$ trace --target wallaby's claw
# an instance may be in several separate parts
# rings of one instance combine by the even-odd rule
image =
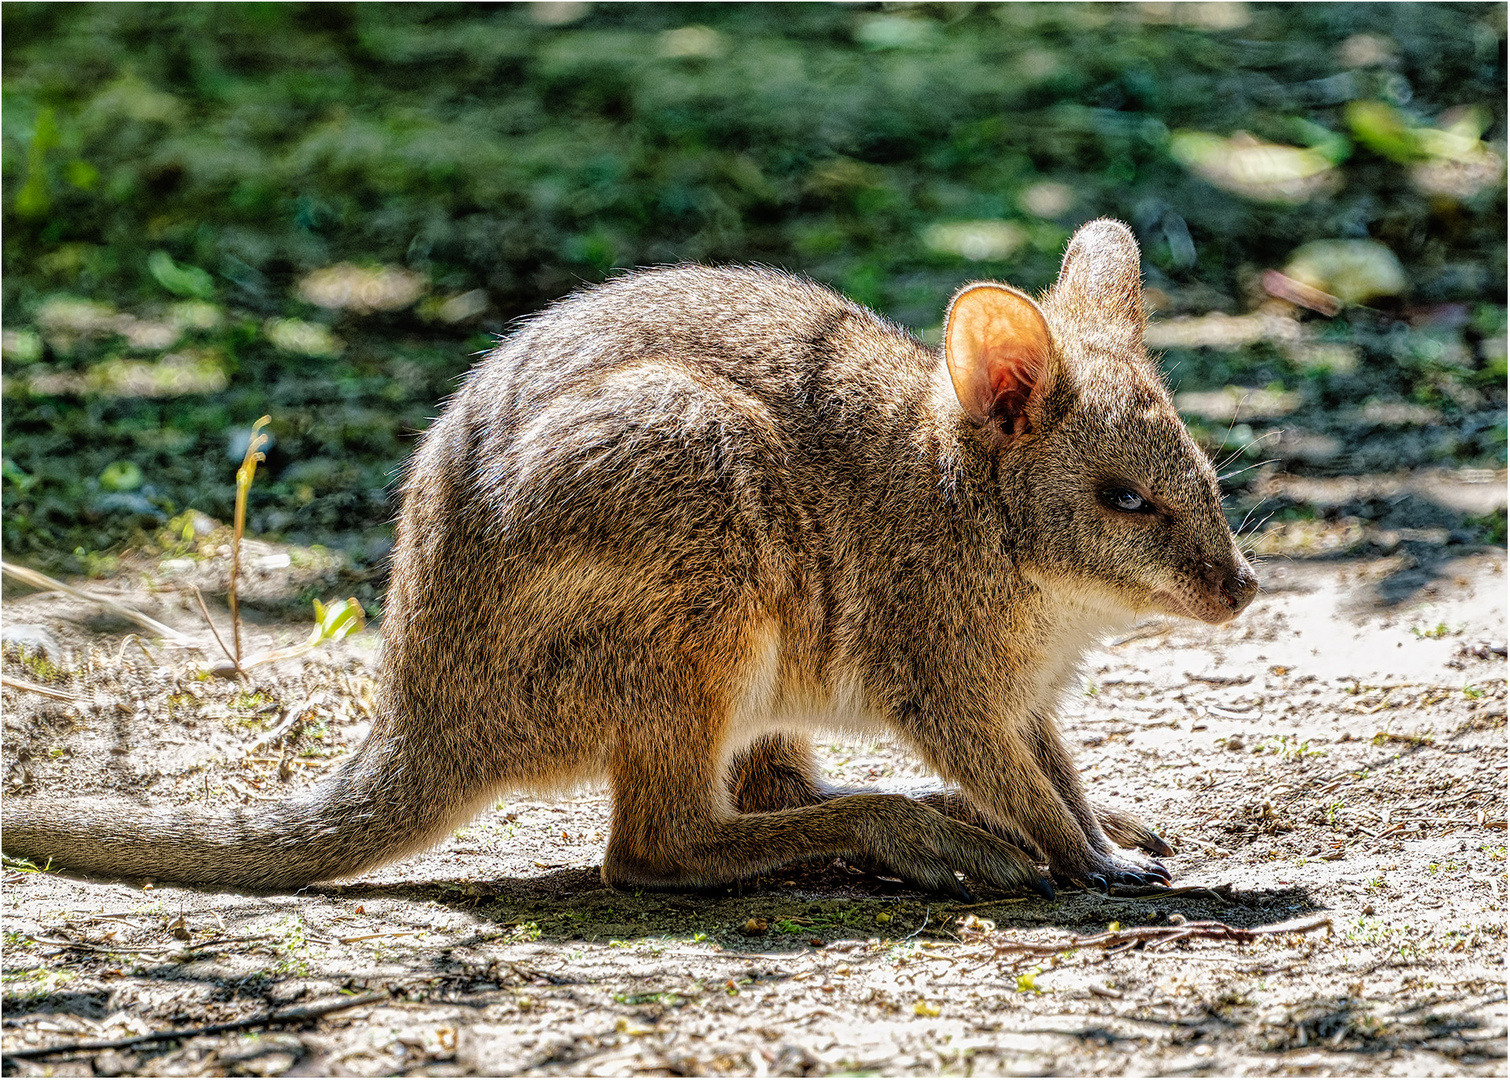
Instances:
[[[1046,878],[1040,877],[1034,887],[1035,891],[1046,900],[1053,901],[1056,896],[1055,890],[1052,884]]]
[[[1171,879],[1164,867],[1148,857],[1125,852],[1114,854],[1096,855],[1090,863],[1074,869],[1062,869],[1055,872],[1055,880],[1109,893],[1113,886],[1128,886],[1167,885]]]
[[[1136,886],[1157,885],[1168,885],[1168,878],[1151,872],[1147,873],[1139,872],[1120,872],[1113,877],[1113,884]]]
[[[1132,864],[1137,873],[1145,879],[1155,879],[1164,884],[1169,884],[1172,880],[1171,874],[1159,861],[1141,853],[1123,850],[1119,854],[1123,860]]]

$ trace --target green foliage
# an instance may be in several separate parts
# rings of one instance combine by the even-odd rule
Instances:
[[[177,264],[166,251],[156,250],[148,257],[147,264],[152,277],[165,289],[176,295],[207,300],[215,295],[215,284],[210,275],[198,267]]]
[[[969,277],[1000,277],[1033,289],[1049,284],[1072,227],[1100,213],[1130,221],[1144,245],[1149,286],[1232,312],[1252,306],[1257,275],[1310,239],[1372,237],[1399,256],[1410,292],[1336,319],[1335,344],[1358,350],[1364,362],[1354,375],[1306,366],[1265,345],[1233,351],[1173,349],[1166,360],[1181,387],[1304,383],[1322,409],[1372,393],[1440,407],[1458,427],[1450,440],[1387,454],[1391,468],[1440,458],[1489,466],[1504,461],[1505,427],[1479,420],[1462,387],[1504,400],[1504,184],[1455,198],[1422,193],[1410,170],[1504,146],[1504,9],[1489,4],[1249,5],[1246,25],[1221,25],[1132,5],[591,5],[574,21],[548,23],[535,5],[8,4],[3,8],[4,114],[0,171],[6,390],[5,547],[9,553],[98,552],[141,538],[190,505],[224,521],[232,515],[230,433],[270,413],[269,481],[250,496],[248,527],[305,543],[337,536],[359,564],[386,552],[390,477],[462,370],[512,319],[620,268],[685,260],[770,263],[811,274],[929,336],[951,291]],[[1269,202],[1222,189],[1180,161],[1172,134],[1194,132],[1229,147],[1241,132],[1288,148],[1338,182],[1299,202]],[[325,306],[309,275],[338,268],[412,286],[405,300]],[[1410,310],[1466,304],[1470,321],[1418,333]],[[115,461],[137,465],[141,486],[113,492],[101,475]],[[1347,58],[1372,40],[1381,58]]]

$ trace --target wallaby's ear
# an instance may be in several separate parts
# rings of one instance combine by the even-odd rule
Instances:
[[[1098,329],[1129,338],[1134,347],[1140,345],[1144,326],[1139,246],[1131,230],[1121,222],[1103,218],[1086,223],[1074,235],[1065,253],[1057,283],[1052,292],[1053,308],[1068,315],[1070,324],[1079,326],[1098,325]]]
[[[1049,328],[1039,307],[1025,294],[1006,286],[990,283],[968,285],[953,297],[946,316],[944,336],[945,356],[957,398],[972,422],[979,426],[997,418],[1008,434],[1026,428],[1026,404],[1033,390],[1047,372],[1053,348]]]

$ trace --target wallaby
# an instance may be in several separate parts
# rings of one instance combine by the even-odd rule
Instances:
[[[1144,351],[1138,246],[1125,225],[1098,219],[1074,234],[1055,286],[1038,300],[1000,283],[970,283],[951,300],[939,350],[823,286],[773,270],[684,266],[628,274],[565,299],[527,322],[473,369],[408,465],[385,612],[382,687],[371,735],[345,768],[303,797],[263,810],[149,810],[96,800],[5,800],[4,850],[84,873],[282,889],[354,874],[429,846],[508,790],[551,790],[606,778],[613,801],[603,877],[611,886],[686,889],[730,884],[797,861],[838,856],[944,894],[967,895],[956,873],[982,885],[1054,895],[1049,879],[1095,887],[1166,880],[1164,841],[1134,820],[1088,802],[1054,723],[1055,706],[1097,638],[1149,610],[1224,624],[1250,603],[1258,587],[1222,512],[1217,479]],[[827,728],[888,732],[955,787],[924,798],[827,789],[816,774],[810,735]]]

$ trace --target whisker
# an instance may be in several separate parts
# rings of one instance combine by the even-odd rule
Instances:
[[[1233,453],[1215,467],[1218,472],[1226,468],[1246,452],[1251,447],[1273,436],[1279,436],[1283,434],[1282,430],[1276,429],[1255,438]]]
[[[1251,516],[1267,502],[1270,501],[1270,497],[1265,497],[1250,507],[1239,526],[1234,532],[1237,537],[1243,535],[1243,530]]]
[[[1248,532],[1247,537],[1252,538],[1255,543],[1262,538],[1259,532],[1278,511],[1276,510],[1267,515],[1260,521]]]
[[[1242,475],[1244,473],[1269,464],[1277,463],[1280,459],[1268,459],[1236,471],[1218,476],[1218,481],[1225,481],[1233,477]]]

